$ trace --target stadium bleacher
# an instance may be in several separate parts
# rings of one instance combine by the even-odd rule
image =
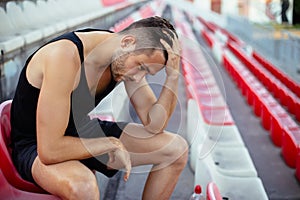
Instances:
[[[9,151],[7,141],[3,136],[9,138],[9,131],[7,123],[7,107],[11,101],[4,101],[11,98],[16,84],[16,79],[25,57],[31,53],[38,45],[63,32],[84,27],[104,25],[114,31],[120,31],[136,20],[156,15],[162,16],[168,6],[172,13],[174,24],[179,34],[182,48],[182,59],[181,64],[183,82],[181,86],[186,94],[185,103],[186,138],[190,146],[189,163],[187,167],[193,177],[192,186],[200,184],[207,189],[203,191],[209,200],[232,199],[257,199],[261,200],[270,199],[270,190],[264,185],[264,181],[258,172],[257,167],[248,149],[245,139],[241,134],[236,121],[232,114],[222,87],[218,84],[209,59],[198,41],[198,36],[204,41],[217,63],[226,70],[252,110],[255,117],[259,118],[261,125],[269,134],[270,140],[276,148],[280,148],[280,153],[286,166],[294,169],[295,179],[300,180],[300,126],[300,86],[286,74],[253,49],[247,43],[214,22],[207,20],[204,16],[192,12],[187,15],[187,8],[177,6],[170,1],[159,0],[149,1],[120,1],[116,0],[115,4],[111,1],[86,0],[39,0],[33,1],[25,0],[23,1],[7,1],[0,9],[0,36],[1,64],[4,70],[4,75],[1,81],[1,96],[2,100],[0,116],[1,128],[1,148],[7,148],[0,152],[1,163],[0,178],[0,195],[8,195],[15,194],[14,199],[57,199],[57,198],[21,180],[14,168],[10,168],[14,172],[10,172],[7,168],[9,161]],[[124,85],[120,83],[117,88],[90,113],[90,117],[113,120],[131,121],[130,104],[125,92]],[[116,179],[117,184],[101,177],[99,181],[101,193],[105,195],[110,188],[123,190],[114,193],[114,199],[124,199],[124,192],[135,197],[130,199],[140,199],[136,192],[129,186]],[[171,199],[182,199],[183,195],[187,200],[189,194],[176,190],[175,193],[183,193]],[[113,103],[120,105],[117,109],[112,107]],[[184,188],[184,181],[178,185]],[[300,198],[300,190],[299,195],[294,198]],[[1,162],[6,159],[5,163]]]
[[[256,60],[252,57],[253,53],[248,51],[244,44],[228,41],[223,47],[223,51],[220,51],[224,66],[229,72],[237,83],[246,97],[249,104],[254,106],[254,113],[262,118],[262,124],[265,129],[270,130],[274,145],[281,146],[281,140],[286,137],[291,138],[289,144],[281,147],[290,149],[290,151],[283,150],[283,155],[286,159],[288,165],[295,168],[296,162],[296,154],[298,146],[297,141],[299,130],[299,124],[293,119],[297,119],[297,115],[299,108],[299,98],[296,93],[292,92],[289,88],[296,88],[297,88],[297,84],[288,78],[281,72],[275,72],[275,67],[273,66],[264,59],[256,52],[255,55]],[[211,26],[212,23],[206,23],[207,29],[202,32],[204,38],[207,42],[209,46],[213,49],[214,44],[218,43],[218,36],[214,33],[218,29],[216,25]],[[258,61],[266,66],[266,68],[259,65]],[[232,61],[232,56],[236,56],[236,60]],[[200,18],[199,21],[203,22],[205,20]],[[234,55],[229,55],[229,51]],[[273,94],[274,98],[269,95]],[[294,161],[290,161],[291,158]],[[296,89],[292,91],[297,91]]]

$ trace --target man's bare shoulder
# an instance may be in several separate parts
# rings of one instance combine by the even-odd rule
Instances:
[[[77,47],[73,42],[69,40],[64,39],[49,44],[44,47],[40,50],[41,56],[48,62],[58,62],[56,61],[65,62],[73,62],[75,61],[80,62],[80,58],[79,53]]]
[[[39,50],[33,57],[28,66],[27,71],[27,77],[30,83],[36,87],[40,88],[42,84],[44,78],[46,74],[53,75],[57,77],[61,77],[73,79],[77,74],[80,68],[80,57],[76,45],[70,41],[66,40],[59,40],[61,41],[54,42],[46,45]]]

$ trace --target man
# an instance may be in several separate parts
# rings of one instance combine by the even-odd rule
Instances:
[[[180,49],[177,35],[172,25],[164,19],[159,17],[152,17],[135,22],[123,31],[116,33],[108,31],[86,29],[65,34],[51,41],[36,51],[33,55],[29,57],[21,74],[12,104],[11,116],[13,159],[18,170],[23,178],[37,184],[47,191],[64,199],[99,199],[99,193],[96,179],[92,170],[96,170],[110,177],[117,173],[116,169],[125,169],[124,181],[128,180],[132,166],[154,164],[144,187],[143,199],[169,199],[181,172],[186,164],[188,147],[184,139],[177,135],[164,131],[177,102],[177,92],[179,73]],[[125,87],[132,104],[141,120],[142,125],[130,123],[117,123],[98,120],[90,120],[87,115],[114,87],[119,81],[124,81]],[[166,79],[158,100],[154,95],[145,78],[146,74],[153,75],[164,68],[166,73]]]
[[[286,24],[284,25],[288,24],[289,21],[288,20],[286,13],[288,9],[290,4],[289,1],[290,0],[281,0],[281,14],[282,24]]]

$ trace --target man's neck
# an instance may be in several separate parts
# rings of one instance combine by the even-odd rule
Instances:
[[[103,67],[107,67],[110,64],[113,53],[117,47],[117,37],[115,33],[103,32],[97,33],[99,32],[94,32],[90,33],[85,33],[83,34],[79,33],[79,35],[78,35],[82,41],[84,46],[85,59],[85,63],[87,63],[91,66],[99,67],[99,68]]]

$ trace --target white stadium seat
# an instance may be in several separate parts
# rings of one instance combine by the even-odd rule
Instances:
[[[3,53],[8,53],[23,47],[24,43],[24,39],[22,37],[14,35],[14,29],[13,25],[10,20],[5,11],[1,6],[0,8],[0,19],[1,17],[0,24],[0,49],[2,52]]]
[[[22,9],[21,6],[16,4],[16,2],[12,1],[6,3],[7,14],[9,18],[12,22],[14,31],[14,34],[18,34],[24,38],[26,46],[27,45],[37,41],[41,40],[43,36],[41,31],[40,31],[36,29],[32,29],[28,23],[27,18],[26,18]]]
[[[255,199],[264,200],[268,200],[264,187],[262,183],[261,179],[255,176],[243,176],[239,177],[226,175],[219,170],[213,168],[213,166],[207,162],[203,162],[203,158],[197,158],[195,172],[194,184],[206,185],[210,182],[215,182],[218,186],[223,198],[225,197],[229,199],[236,199],[251,200]],[[207,191],[202,191],[205,192]]]
[[[23,11],[25,19],[26,19],[28,28],[36,29],[41,30],[42,33],[44,38],[46,38],[52,35],[56,32],[55,27],[53,27],[49,21],[45,22],[41,16],[45,15],[44,14],[40,9],[38,9],[35,3],[31,1],[27,0],[26,0],[22,2]]]

